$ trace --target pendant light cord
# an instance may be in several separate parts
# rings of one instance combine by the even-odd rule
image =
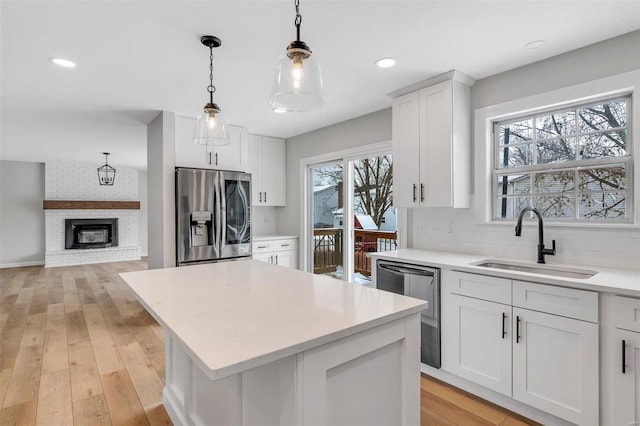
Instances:
[[[302,19],[302,17],[299,11],[299,0],[295,0],[296,17],[294,22],[296,27],[297,39],[297,41],[300,41],[300,27]]]
[[[209,45],[210,51],[210,72],[209,76],[210,80],[210,84],[207,88],[208,93],[209,91],[210,97],[210,103],[213,103],[213,94],[216,90],[216,88],[213,84],[213,45]]]

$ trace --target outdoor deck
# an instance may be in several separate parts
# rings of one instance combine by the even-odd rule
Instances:
[[[314,273],[321,274],[329,274],[336,271],[339,267],[343,266],[343,228],[318,228],[314,230]],[[355,273],[359,273],[367,277],[371,276],[371,259],[367,257],[367,253],[380,251],[396,250],[397,235],[397,231],[385,231],[356,229],[354,237],[354,265]]]

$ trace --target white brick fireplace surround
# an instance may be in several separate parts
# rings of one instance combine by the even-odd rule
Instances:
[[[45,214],[45,267],[61,266],[119,261],[140,259],[140,248],[138,244],[138,217],[141,210],[115,209],[46,209]],[[114,186],[99,186],[97,174],[97,165],[72,163],[45,163],[45,200],[112,201],[139,201],[137,170],[116,167],[117,171]],[[84,219],[86,218],[118,218],[119,245],[115,247],[86,249],[65,249],[65,219]]]

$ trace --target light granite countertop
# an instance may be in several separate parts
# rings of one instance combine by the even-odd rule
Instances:
[[[419,312],[427,306],[424,301],[345,282],[328,277],[277,266],[254,260],[241,260],[182,267],[122,273],[122,277],[143,305],[166,330],[178,338],[201,365],[211,379],[225,377],[359,332]]]

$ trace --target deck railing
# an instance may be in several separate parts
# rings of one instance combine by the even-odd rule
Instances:
[[[318,228],[314,230],[314,273],[324,274],[336,271],[337,267],[343,264],[343,232],[342,228]],[[395,250],[397,241],[397,231],[384,231],[356,229],[354,233],[354,267],[355,271],[366,276],[371,276],[371,259],[367,257],[367,253],[379,251]]]

